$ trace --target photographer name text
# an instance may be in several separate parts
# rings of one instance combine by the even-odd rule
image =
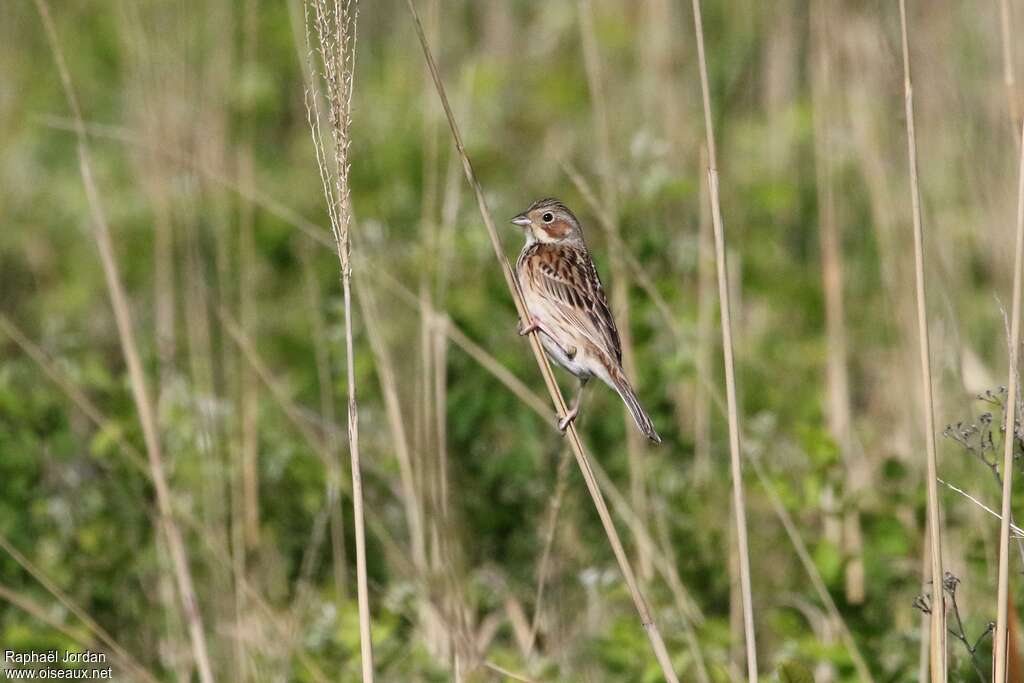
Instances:
[[[4,663],[22,665],[31,664],[101,664],[107,662],[107,654],[89,651],[78,652],[74,651],[62,651],[56,650],[23,652],[12,650],[4,650]]]

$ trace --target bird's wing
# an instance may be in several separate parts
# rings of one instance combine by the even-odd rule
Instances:
[[[621,364],[621,347],[619,335],[593,260],[585,249],[561,247],[539,251],[534,261],[533,271],[537,293],[543,297],[555,315],[616,362]]]

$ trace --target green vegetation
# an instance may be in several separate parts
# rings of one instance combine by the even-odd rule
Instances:
[[[345,334],[341,279],[305,108],[307,57],[301,0],[50,2],[54,27],[86,124],[86,152],[109,227],[155,420],[171,510],[187,561],[176,563],[99,249],[69,107],[36,5],[28,0],[0,3],[0,649],[102,651],[123,680],[202,681],[195,643],[205,643],[214,681],[360,681],[359,631],[346,412]],[[919,681],[923,607],[927,610],[925,457],[898,6],[894,3],[706,1],[704,23],[731,283],[759,665],[765,681],[859,681],[860,656],[876,682]],[[379,681],[659,681],[662,677],[586,488],[555,418],[448,131],[404,0],[385,0],[360,5],[351,135],[352,307],[375,669]],[[680,680],[744,680],[743,634],[730,506],[729,452],[700,90],[690,2],[490,2],[417,0],[418,10],[509,260],[523,238],[506,220],[541,196],[558,196],[579,215],[607,289],[624,282],[614,313],[631,334],[637,392],[665,442],[657,447],[630,442],[631,421],[614,393],[592,382],[577,425]],[[1017,188],[1019,87],[1006,88],[999,7],[934,0],[909,4],[936,424],[939,478],[998,511],[1001,437]],[[951,681],[989,680],[1000,521],[960,493],[940,485]],[[182,573],[190,574],[200,612],[198,637],[181,607]],[[1010,604],[1021,605],[1021,554],[1011,538]],[[567,395],[576,383],[557,370]]]

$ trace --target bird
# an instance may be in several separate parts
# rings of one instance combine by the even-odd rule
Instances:
[[[525,244],[517,260],[515,272],[528,316],[519,326],[519,335],[537,332],[548,358],[580,380],[578,390],[569,412],[557,424],[563,433],[577,417],[584,388],[590,379],[596,377],[613,389],[625,403],[639,431],[654,443],[662,443],[651,419],[640,403],[623,369],[620,337],[594,262],[584,239],[581,223],[567,206],[555,198],[544,198],[533,203],[528,209],[512,218],[511,223],[524,229]]]

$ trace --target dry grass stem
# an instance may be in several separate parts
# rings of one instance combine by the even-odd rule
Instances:
[[[565,435],[572,448],[611,545],[644,628],[647,633],[659,664],[667,680],[673,683],[678,681],[666,647],[637,581],[591,468],[590,461],[574,424],[570,423]],[[518,284],[504,255],[499,237],[482,191],[467,155],[438,71],[413,2],[408,0],[407,4],[434,84],[444,110],[457,151],[462,161],[465,174],[471,187],[505,280],[521,320],[527,320],[526,308]],[[568,409],[542,347],[537,332],[529,334],[530,344],[559,417],[565,417]]]
[[[959,494],[973,503],[978,507],[991,515],[997,519],[1002,520],[1003,518],[1000,513],[987,506],[977,498],[968,493],[962,489],[940,478],[938,478],[939,483]],[[1010,530],[1016,538],[1024,538],[1024,530],[1011,521]]]
[[[915,267],[915,280],[920,364],[925,427],[927,471],[926,477],[931,579],[933,606],[930,621],[930,670],[932,683],[943,683],[947,680],[946,661],[946,629],[941,548],[941,526],[937,486],[937,460],[931,376],[930,351],[925,289],[923,235],[914,116],[914,109],[905,0],[900,0],[901,39],[903,62],[906,125],[913,220]]]
[[[997,595],[997,617],[994,648],[994,664],[993,683],[1007,683],[1009,587],[1009,540],[1011,521],[1012,484],[1015,437],[1010,436],[1016,434],[1016,415],[1019,385],[1018,369],[1020,342],[1020,316],[1022,281],[1022,271],[1024,267],[1024,145],[1021,145],[1018,179],[1014,273],[1011,315],[1011,324],[1005,420],[1003,427],[1004,447],[1002,470],[1002,494]]]
[[[722,339],[727,399],[734,510],[748,677],[749,683],[755,683],[758,679],[757,654],[754,626],[745,504],[742,474],[739,415],[737,403],[728,276],[725,239],[719,194],[716,147],[712,119],[700,0],[692,0],[704,114],[706,141],[708,156],[707,178],[714,236]]]
[[[318,424],[324,432],[341,431],[337,426],[326,421],[320,416],[294,403],[254,348],[251,341],[244,336],[237,323],[223,308],[218,311],[225,330],[242,352],[245,359],[255,371],[284,415],[311,449],[323,460],[326,466],[329,456],[324,440],[312,429],[311,424]],[[365,510],[366,522],[385,550],[389,561],[395,565],[405,577],[415,582],[425,596],[430,597],[430,587],[423,572],[412,561],[406,548],[400,547],[391,536],[382,520],[371,507]],[[384,474],[373,467],[374,462],[363,463],[368,473],[376,476],[386,485],[392,485]],[[445,624],[454,623],[455,618],[446,616],[443,608],[431,602],[430,606]],[[391,492],[396,501],[402,499],[403,495],[401,488],[392,486]],[[345,489],[344,493],[351,495],[351,489]]]
[[[310,44],[311,24],[317,40],[317,48],[309,47],[309,86],[306,94],[307,112],[323,190],[340,267],[343,293],[346,354],[348,443],[351,463],[353,513],[356,547],[356,563],[362,679],[364,683],[373,683],[374,673],[370,621],[363,500],[359,444],[352,317],[351,277],[352,273],[350,231],[352,224],[349,179],[351,108],[354,79],[358,4],[356,0],[305,0],[306,41]],[[333,159],[329,156],[321,127],[319,84],[322,78],[328,109],[327,116],[333,148]]]

